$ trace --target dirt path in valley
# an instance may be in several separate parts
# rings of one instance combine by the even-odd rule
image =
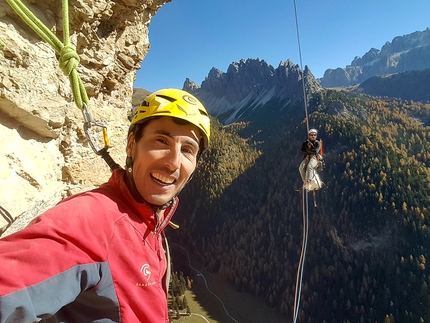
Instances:
[[[215,275],[213,275],[201,269],[194,259],[190,259],[192,269],[188,264],[187,256],[185,251],[183,251],[183,265],[189,268],[183,268],[184,273],[188,271],[193,280],[192,289],[186,291],[185,295],[192,314],[191,316],[184,316],[172,322],[185,323],[203,323],[207,322],[214,323],[228,323],[232,322],[247,323],[284,323],[289,321],[289,319],[272,309],[262,298],[249,294],[238,292],[231,286]],[[195,273],[197,269],[204,277]],[[174,264],[178,263],[175,258]],[[205,279],[207,284],[206,288]]]

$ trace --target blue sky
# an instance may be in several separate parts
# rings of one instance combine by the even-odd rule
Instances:
[[[134,86],[152,91],[167,87],[182,88],[185,79],[189,78],[200,85],[213,66],[226,73],[229,65],[242,59],[259,58],[276,68],[280,62],[289,59],[294,63],[300,65],[300,61],[293,0],[174,0],[162,7],[152,19],[149,29],[150,50],[141,64]],[[356,56],[362,56],[373,47],[379,50],[387,41],[392,42],[394,37],[425,30],[430,24],[430,0],[296,0],[302,62],[302,66],[308,65],[315,77],[322,77],[326,69],[348,66]]]

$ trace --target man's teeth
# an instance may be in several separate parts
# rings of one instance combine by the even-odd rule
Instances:
[[[156,173],[151,173],[152,177],[153,177],[159,181],[160,181],[166,184],[172,184],[174,181],[174,179],[168,178]]]

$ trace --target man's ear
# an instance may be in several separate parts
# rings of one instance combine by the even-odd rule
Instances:
[[[134,133],[130,133],[128,136],[126,150],[127,157],[132,157],[133,148],[135,143],[134,137]]]

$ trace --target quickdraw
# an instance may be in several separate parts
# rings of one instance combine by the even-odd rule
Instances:
[[[112,171],[120,167],[112,158],[108,152],[109,147],[109,139],[106,125],[100,122],[95,122],[92,118],[91,114],[86,104],[84,103],[82,112],[84,120],[84,124],[83,126],[85,134],[90,146],[94,152],[96,154],[102,157],[109,166]],[[90,130],[94,127],[100,127],[102,128],[104,147],[102,148],[99,147],[96,142],[97,142],[93,137]]]

